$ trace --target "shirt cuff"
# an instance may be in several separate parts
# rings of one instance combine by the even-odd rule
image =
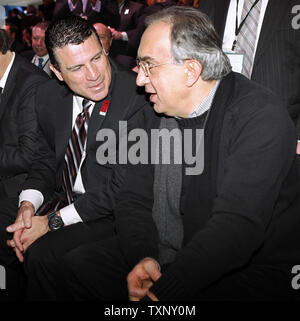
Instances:
[[[80,222],[82,222],[82,220],[75,208],[74,204],[71,204],[59,210],[60,214],[65,226],[73,224]]]
[[[95,6],[92,5],[92,10],[98,12],[100,12],[101,8],[101,1],[96,1]]]
[[[124,41],[128,41],[128,36],[126,32],[121,32],[122,36],[122,40]]]
[[[43,204],[44,200],[44,198],[41,192],[37,190],[32,189],[28,189],[22,191],[19,196],[19,207],[22,201],[28,201],[32,203],[36,212],[41,205]]]
[[[75,10],[76,6],[77,5],[74,6],[71,0],[68,0],[68,2],[69,8],[71,12]]]

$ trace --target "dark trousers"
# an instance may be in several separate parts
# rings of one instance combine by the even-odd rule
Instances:
[[[0,264],[4,270],[5,271],[5,275],[0,276],[5,278],[5,289],[0,289],[0,301],[4,301],[21,300],[24,298],[24,289],[25,281],[23,269],[23,266],[18,260],[13,249],[7,246],[6,241],[13,238],[13,234],[6,232],[6,227],[14,223],[17,215],[18,207],[18,198],[9,198],[2,195],[0,198]]]
[[[85,244],[108,238],[114,236],[114,222],[112,216],[86,223],[79,223],[65,227],[54,232],[49,232],[32,244],[25,253],[24,264],[27,280],[27,291],[26,296],[28,300],[56,300],[57,286],[56,280],[57,280],[61,262],[63,257]],[[77,257],[76,260],[81,261],[82,257]]]
[[[126,278],[131,269],[127,264],[119,248],[118,242],[116,236],[112,238],[84,245],[69,252],[61,259],[59,266],[59,270],[57,282],[57,292],[59,300],[91,301],[95,300],[106,301],[128,301],[128,294]]]
[[[122,301],[128,300],[128,294],[126,278],[131,269],[126,262],[124,257],[121,251],[116,237],[84,245],[67,253],[60,261],[57,285],[58,299],[63,300],[79,300]],[[222,279],[205,289],[200,291],[186,300],[203,301],[255,301],[278,300],[296,300],[300,296],[291,287],[290,280],[290,275],[286,274],[283,269],[266,266],[253,266],[223,277]],[[168,268],[167,266],[162,266],[162,273],[166,272]],[[171,297],[168,299],[173,302],[174,298]]]

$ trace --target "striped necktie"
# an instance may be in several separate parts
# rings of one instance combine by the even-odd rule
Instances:
[[[244,4],[242,13],[241,22],[245,18],[249,11],[250,12],[244,23],[243,27],[242,27],[237,39],[237,44],[239,48],[244,54],[244,58],[242,72],[246,77],[250,79],[252,71],[254,59],[255,46],[256,42],[258,23],[260,14],[261,4],[261,0],[250,10],[256,0],[244,0]]]
[[[79,113],[75,121],[71,136],[69,140],[65,156],[63,175],[63,186],[66,193],[68,203],[71,204],[73,201],[72,193],[76,178],[80,167],[82,156],[85,146],[87,136],[89,116],[89,109],[92,104],[89,100],[84,99],[82,103],[83,109],[81,113]]]

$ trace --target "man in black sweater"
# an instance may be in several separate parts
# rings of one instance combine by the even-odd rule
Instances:
[[[268,90],[238,74],[232,72],[228,59],[222,50],[220,41],[207,17],[196,9],[185,7],[172,7],[150,17],[138,51],[138,68],[137,84],[145,87],[155,108],[146,110],[140,125],[150,129],[160,129],[163,141],[169,131],[174,137],[174,146],[171,150],[168,166],[163,160],[169,146],[160,143],[157,149],[163,161],[144,165],[140,164],[129,167],[124,185],[119,196],[115,212],[117,237],[78,248],[64,256],[60,266],[60,292],[62,298],[111,300],[116,299],[132,300],[264,300],[293,299],[297,297],[293,280],[300,255],[299,179],[295,162],[296,135],[293,125],[283,104]],[[178,160],[183,154],[184,162]]]

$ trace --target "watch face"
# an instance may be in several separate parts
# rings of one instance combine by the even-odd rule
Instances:
[[[62,218],[58,215],[54,214],[56,215],[50,217],[49,222],[49,226],[52,231],[56,230],[64,226],[64,224]]]

